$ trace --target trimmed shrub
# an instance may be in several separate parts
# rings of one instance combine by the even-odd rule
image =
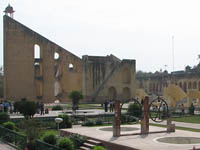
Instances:
[[[62,128],[71,128],[72,126],[71,118],[66,114],[60,114],[62,115],[58,115],[58,117],[63,119],[63,121],[64,122],[60,123],[59,127]]]
[[[9,120],[9,116],[7,112],[0,112],[0,123],[7,122]]]
[[[129,115],[123,114],[122,116],[121,114],[120,120],[121,118],[121,122],[122,124],[127,123],[136,122],[138,119],[136,117]]]
[[[68,138],[61,138],[58,142],[58,147],[61,148],[68,150],[74,150],[74,145],[72,141]]]
[[[17,110],[25,117],[25,119],[31,118],[36,114],[37,110],[37,104],[33,101],[29,101],[25,98],[24,98],[22,99],[21,99],[20,103],[19,101],[17,108],[18,106]]]
[[[87,141],[87,138],[84,136],[82,136],[78,134],[73,134],[69,136],[69,139],[74,143],[75,149],[78,149],[81,145],[82,147],[83,143]]]
[[[104,120],[98,119],[95,121],[96,125],[103,125],[104,122],[102,121]]]
[[[93,150],[107,150],[102,146],[95,146],[94,145]]]
[[[52,111],[61,110],[63,110],[63,107],[60,105],[56,105],[52,107]]]
[[[138,105],[140,104],[133,103],[131,104],[129,104],[127,113],[132,116],[134,116],[138,118],[140,118],[142,115],[142,111],[140,106]]]
[[[47,132],[43,135],[42,140],[47,143],[50,144],[55,145],[57,141],[57,138],[55,133],[48,131],[50,132]]]
[[[13,130],[15,130],[16,126],[15,127],[15,123],[8,121],[10,122],[7,122],[3,123],[3,126],[8,129]]]
[[[95,122],[91,120],[89,120],[85,121],[82,125],[83,126],[94,126],[95,124]]]

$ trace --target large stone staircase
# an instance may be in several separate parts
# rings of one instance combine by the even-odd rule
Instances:
[[[92,150],[94,146],[103,145],[101,142],[95,140],[89,139],[88,138],[87,142],[86,142],[78,149],[83,150]]]

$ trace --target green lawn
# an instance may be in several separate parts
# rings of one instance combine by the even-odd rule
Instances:
[[[101,107],[101,104],[79,104],[79,109],[104,109],[104,107]],[[68,110],[72,109],[72,104],[57,104],[55,105],[59,105],[63,107],[63,109],[68,109]],[[48,108],[52,108],[54,106],[47,106]]]
[[[200,124],[200,116],[184,116],[186,117],[182,117],[172,118],[173,121],[182,122],[191,123],[195,123]]]

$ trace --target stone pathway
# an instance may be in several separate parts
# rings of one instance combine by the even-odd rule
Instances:
[[[16,149],[10,146],[5,143],[4,144],[1,140],[0,142],[0,150],[16,150]]]
[[[165,133],[160,133],[145,135],[131,135],[127,136],[113,137],[113,133],[108,131],[102,131],[101,129],[107,127],[78,127],[80,128],[61,129],[61,133],[64,134],[64,132],[78,133],[79,134],[103,141],[109,142],[115,144],[116,144],[117,147],[121,145],[125,147],[128,147],[143,150],[191,150],[195,146],[196,149],[200,149],[200,142],[190,142],[194,144],[186,143],[182,144],[182,143],[179,144],[178,142],[174,144],[169,143],[165,143],[167,140],[163,140],[165,141],[164,143],[159,141],[159,139],[161,139],[164,137],[168,137],[169,139],[173,138],[177,139],[184,138],[188,139],[188,138],[192,141],[191,139],[195,139],[200,137],[200,133],[198,132],[193,132],[180,130],[176,130],[176,132],[169,133],[163,132]],[[158,127],[152,126],[151,125],[149,131],[156,132],[161,131],[165,131],[166,129]],[[123,134],[138,133],[140,133],[139,129],[134,131],[127,131],[129,132],[124,131],[120,132]],[[121,127],[132,127],[140,129],[140,125],[138,124],[134,124],[136,125],[124,125]],[[114,149],[117,150],[122,150],[119,147],[118,149]]]
[[[200,129],[200,124],[191,123],[187,123],[181,122],[172,121],[172,123],[179,127],[184,127],[189,128]],[[164,121],[160,123],[156,123],[151,120],[150,119],[150,123],[160,124],[165,125],[167,124],[166,121]]]

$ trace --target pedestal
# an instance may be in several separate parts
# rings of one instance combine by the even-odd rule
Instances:
[[[113,137],[119,137],[120,135],[120,102],[121,101],[117,100],[115,102],[115,113],[113,125]]]
[[[168,118],[167,121],[167,132],[175,132],[175,124],[172,124],[171,118]]]
[[[144,100],[143,109],[143,115],[144,115],[142,120],[141,121],[141,134],[148,134],[149,132],[149,98],[146,96]]]

